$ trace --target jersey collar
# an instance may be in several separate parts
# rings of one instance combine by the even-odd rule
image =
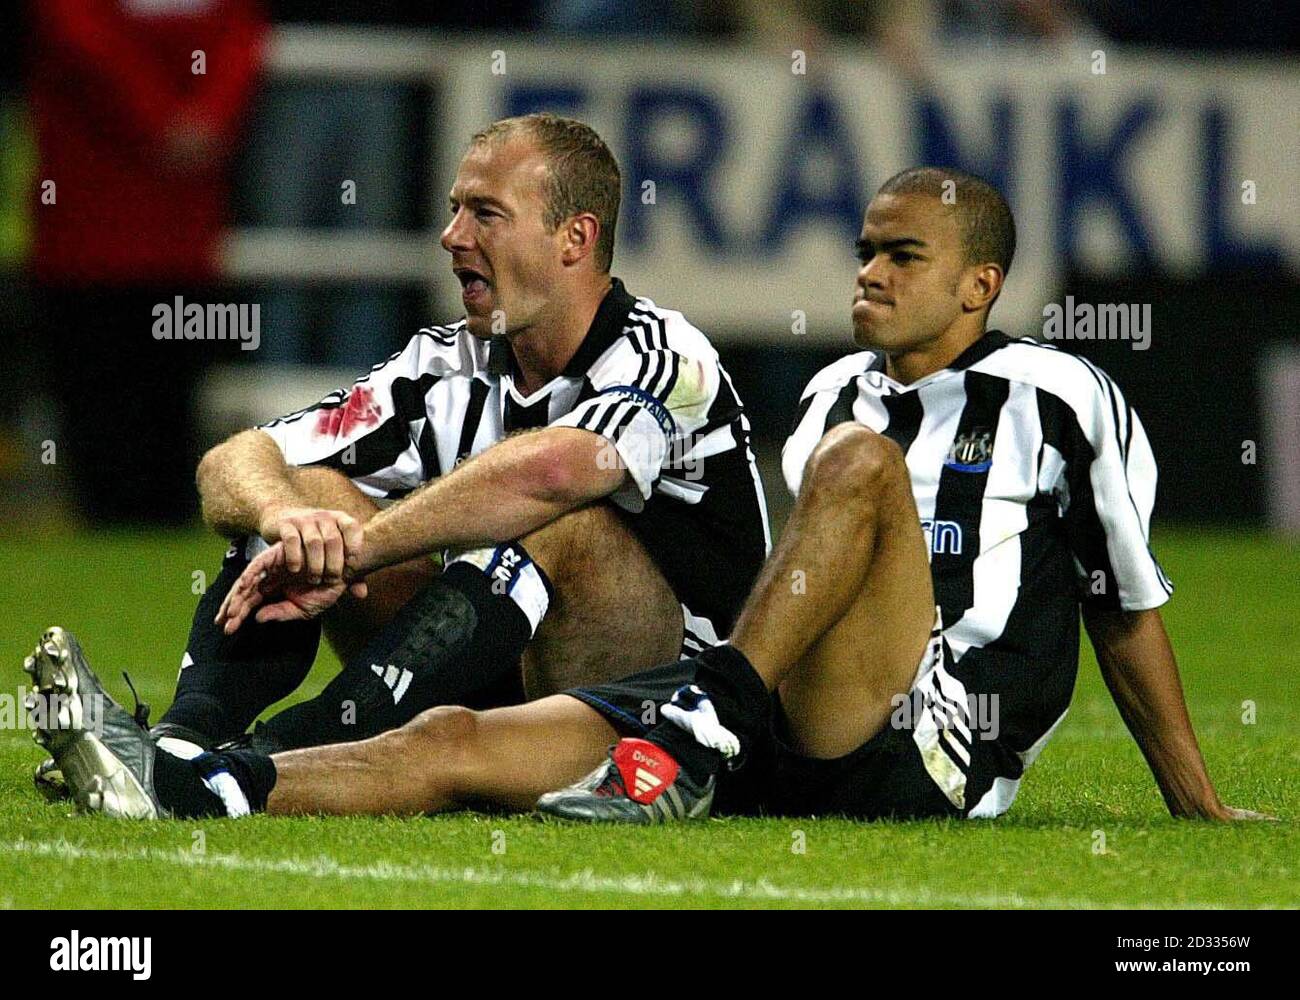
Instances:
[[[630,311],[636,300],[625,288],[621,280],[614,277],[610,288],[599,306],[586,336],[563,370],[565,376],[581,378],[598,358],[623,335]]]
[[[586,335],[569,361],[562,370],[559,377],[581,378],[598,358],[623,335],[630,311],[636,300],[625,288],[621,280],[615,277],[600,304]],[[503,345],[507,355],[507,372],[513,382],[517,382],[522,375],[513,351],[507,340]]]
[[[1004,333],[998,330],[989,330],[979,339],[973,343],[947,366],[951,370],[959,371],[968,368],[994,352],[1010,343],[1011,339]]]
[[[946,367],[930,374],[904,387],[904,391],[926,384],[948,372],[963,371],[1011,342],[1011,338],[999,330],[989,330],[967,348]],[[886,357],[884,352],[877,352],[866,371],[876,371],[888,378],[886,371]]]

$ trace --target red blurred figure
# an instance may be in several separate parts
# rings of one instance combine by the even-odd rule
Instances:
[[[152,306],[179,294],[202,302],[217,277],[217,251],[227,218],[231,160],[260,68],[267,26],[255,0],[40,0],[29,5],[33,40],[30,94],[39,152],[32,269],[41,293],[42,348],[54,363],[55,391],[64,399],[66,446],[84,510],[95,520],[184,519],[192,510],[193,440],[190,397],[201,366],[213,356],[211,343],[156,342],[151,336]]]
[[[265,25],[253,0],[42,0],[32,5],[34,48],[30,95],[39,142],[42,178],[56,181],[57,204],[38,211],[34,255],[35,276],[47,281],[211,281],[215,276],[215,251],[227,214],[229,161],[260,64]]]

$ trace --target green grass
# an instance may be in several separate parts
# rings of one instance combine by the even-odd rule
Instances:
[[[1279,815],[1281,823],[1225,826],[1171,821],[1138,752],[1105,692],[1086,644],[1072,712],[1026,780],[1012,813],[996,822],[865,824],[828,820],[730,821],[643,830],[573,828],[519,818],[465,814],[420,820],[316,819],[133,823],[75,816],[37,796],[29,777],[40,755],[26,731],[0,730],[0,907],[403,907],[407,906],[650,907],[797,906],[1255,907],[1300,905],[1300,754],[1295,736],[1300,732],[1300,648],[1293,629],[1300,591],[1298,549],[1250,535],[1179,531],[1159,535],[1154,546],[1179,589],[1166,611],[1202,747],[1225,801]],[[113,693],[128,699],[119,671],[125,667],[157,712],[168,703],[193,605],[192,572],[214,573],[221,545],[196,533],[138,536],[60,536],[0,545],[1,691],[10,702],[20,694],[22,658],[43,628],[55,622],[77,631]],[[301,695],[314,694],[336,666],[323,658]],[[1255,702],[1256,722],[1242,724],[1244,701]],[[807,852],[792,851],[801,830]]]

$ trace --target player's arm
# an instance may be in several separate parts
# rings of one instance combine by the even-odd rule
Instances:
[[[1146,758],[1172,816],[1218,819],[1258,818],[1256,814],[1223,806],[1207,773],[1188,715],[1175,658],[1158,609],[1168,600],[1174,589],[1149,548],[1149,522],[1154,504],[1157,469],[1142,423],[1112,380],[1094,366],[1086,366],[1096,388],[1086,396],[1074,398],[1070,415],[1077,423],[1063,435],[1066,489],[1055,494],[1067,506],[1064,524],[1078,570],[1084,621],[1098,658],[1102,674],[1126,724]]]
[[[516,539],[583,505],[608,496],[611,502],[636,513],[650,496],[677,435],[687,435],[702,427],[720,378],[712,349],[688,360],[659,343],[644,345],[625,338],[588,377],[597,393],[544,429],[509,437],[368,522],[358,570],[359,574],[444,547],[476,547]]]
[[[395,392],[395,385],[426,384],[453,369],[457,350],[443,338],[417,335],[400,351],[365,374],[352,387],[331,392],[314,405],[238,434],[210,451],[201,462],[197,477],[206,521],[218,532],[234,537],[258,533],[269,542],[284,541],[287,568],[293,573],[304,572],[308,579],[342,579],[345,555],[361,544],[360,523],[374,511],[373,499],[413,489],[438,470],[425,469],[423,455],[413,446],[409,428],[416,419],[430,417],[423,395]]]
[[[248,430],[235,435],[205,454],[196,475],[204,519],[217,532],[231,538],[256,534],[270,542],[284,541],[287,564],[292,572],[305,571],[310,578],[342,578],[345,554],[361,544],[361,523],[346,511],[321,508],[318,496],[309,495],[303,488],[305,471],[288,466],[277,443],[262,430]]]
[[[280,449],[268,434],[260,430],[245,430],[209,450],[200,462],[196,475],[204,520],[213,530],[228,537],[264,533],[268,513],[278,508],[302,507],[307,505],[295,487],[289,466]]]
[[[361,528],[362,542],[347,552],[347,578],[356,596],[364,596],[364,576],[386,566],[448,547],[476,547],[516,539],[580,506],[616,492],[630,476],[608,439],[587,430],[554,426],[509,437],[373,517]],[[293,620],[318,616],[343,594],[343,581],[306,585],[299,574],[287,570],[282,546],[274,546],[255,557],[233,587],[214,620],[232,635],[256,609],[259,621]],[[273,594],[280,600],[263,607],[264,600]]]
[[[445,476],[374,516],[363,528],[364,539],[358,560],[349,562],[350,576],[361,576],[382,567],[446,548],[478,547],[524,536],[570,511],[611,494],[621,487],[628,475],[606,438],[592,432],[568,427],[549,427],[509,437],[464,463]]]
[[[1261,818],[1260,814],[1228,807],[1221,802],[1206,769],[1187,710],[1174,653],[1158,609],[1128,611],[1084,605],[1084,621],[1106,683],[1127,726],[1148,763],[1172,816],[1221,820]]]

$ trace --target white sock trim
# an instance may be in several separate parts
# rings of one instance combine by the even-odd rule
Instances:
[[[530,624],[530,637],[535,634],[549,608],[550,593],[544,577],[523,548],[515,543],[504,543],[498,546],[467,550],[450,558],[447,565],[458,562],[468,563],[488,576],[493,592],[507,596],[522,610]]]
[[[677,703],[680,692],[675,693],[672,701],[663,707],[662,712],[664,718],[690,733],[697,742],[718,751],[727,759],[732,759],[740,753],[740,740],[735,734],[721,724],[711,700],[705,692],[695,685],[690,685],[685,689],[696,696],[696,705],[688,709]]]
[[[204,752],[203,748],[192,742],[172,736],[162,736],[157,741],[157,747],[166,752],[183,760],[191,760]]]
[[[247,798],[232,775],[226,771],[219,771],[208,777],[202,779],[206,787],[221,799],[230,818],[238,818],[250,815],[251,811]]]

